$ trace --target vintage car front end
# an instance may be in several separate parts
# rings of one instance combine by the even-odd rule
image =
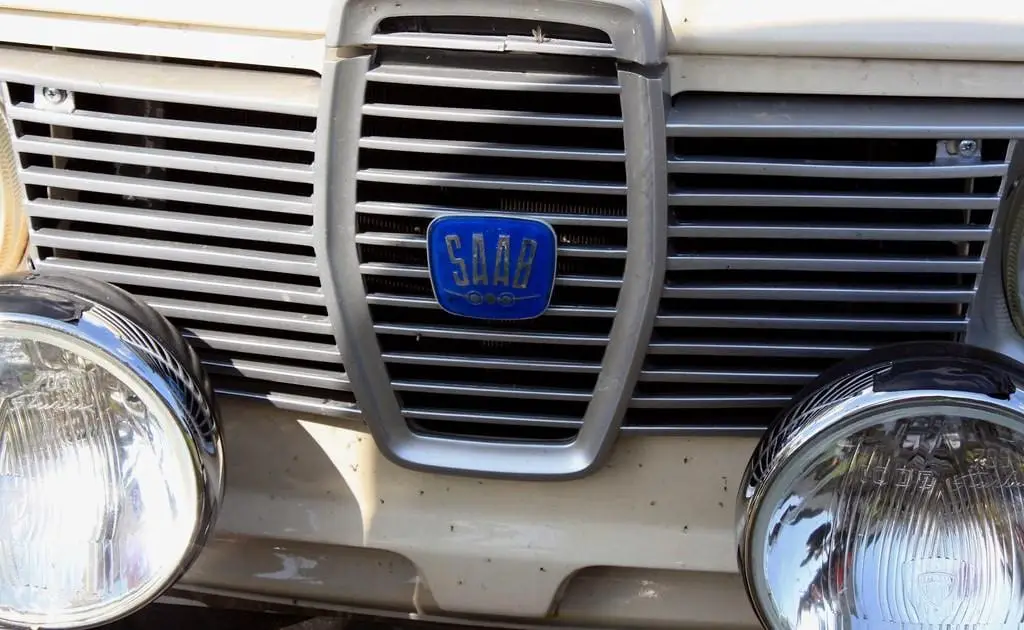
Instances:
[[[218,599],[513,627],[847,628],[866,623],[1016,626],[1024,617],[1020,580],[1022,382],[1021,211],[1015,195],[1024,160],[1016,142],[1024,134],[1023,17],[991,0],[947,7],[878,1],[830,7],[734,0],[534,0],[512,3],[455,0],[131,3],[26,0],[0,3],[0,200],[0,491],[4,507],[0,553],[0,627],[84,628],[132,613],[162,594],[176,601]]]

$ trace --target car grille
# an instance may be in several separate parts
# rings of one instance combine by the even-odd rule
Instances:
[[[627,424],[715,429],[762,428],[800,388],[837,360],[877,346],[911,340],[957,340],[965,331],[1007,164],[1008,140],[984,140],[974,156],[955,155],[940,128],[921,135],[911,120],[916,105],[873,99],[731,98],[698,96],[680,97],[668,120],[669,225],[666,281],[647,360],[639,381]],[[896,127],[858,128],[854,122],[874,116]],[[837,124],[815,130],[813,112],[824,113]]]
[[[415,431],[434,434],[509,438],[564,439],[572,436],[584,415],[599,372],[622,279],[626,244],[625,159],[619,91],[614,61],[582,58],[544,59],[537,56],[381,47],[368,74],[359,157],[356,242],[376,333],[405,417]],[[434,299],[427,269],[424,234],[431,218],[447,212],[480,213],[497,211],[546,219],[558,235],[558,274],[550,309],[535,321],[495,322],[469,320],[442,312]]]
[[[277,77],[293,90],[292,97],[262,98],[269,76],[258,72],[166,65],[154,82],[152,63],[68,56],[63,73],[88,77],[110,70],[113,79],[73,93],[73,102],[47,104],[38,85],[5,84],[5,108],[16,132],[14,144],[20,155],[37,270],[83,274],[112,282],[141,297],[175,323],[198,351],[219,395],[269,400],[281,405],[320,413],[353,415],[356,411],[324,304],[312,242],[312,194],[317,78],[296,76]],[[305,92],[312,95],[307,104],[293,96]],[[181,92],[166,89],[166,85],[181,85]]]
[[[597,380],[623,280],[626,242],[626,156],[617,69],[600,42],[581,39],[579,57],[404,47],[416,34],[383,33],[367,78],[355,187],[356,241],[375,334],[406,421],[415,432],[450,438],[565,441],[578,432]],[[668,109],[668,256],[664,290],[651,342],[622,430],[632,432],[759,431],[798,388],[837,360],[883,343],[962,337],[1004,181],[1009,140],[985,139],[974,158],[950,155],[943,141],[961,139],[964,127],[919,124],[923,103],[890,99],[788,99],[684,94]],[[32,223],[33,260],[38,270],[82,273],[124,286],[168,316],[197,348],[220,394],[271,401],[280,407],[359,418],[321,286],[324,263],[314,254],[314,157],[319,77],[274,72],[202,67],[155,62],[69,55],[48,75],[4,83],[5,108],[13,122]],[[551,310],[529,322],[477,322],[449,316],[436,306],[427,274],[424,235],[429,220],[445,212],[496,212],[545,218],[559,234],[559,270]],[[40,88],[50,82],[74,89],[74,108],[43,103]],[[80,81],[106,72],[110,80]]]

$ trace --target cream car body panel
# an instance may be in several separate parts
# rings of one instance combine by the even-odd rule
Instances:
[[[213,542],[185,579],[185,585],[235,594],[258,593],[285,600],[298,599],[347,607],[382,608],[437,617],[461,615],[509,615],[525,622],[554,614],[558,621],[588,625],[660,623],[698,627],[756,627],[736,572],[733,524],[736,486],[756,441],[750,438],[622,438],[613,457],[600,472],[581,480],[551,483],[471,479],[408,471],[385,460],[365,432],[314,416],[303,416],[246,403],[223,402],[228,490]]]

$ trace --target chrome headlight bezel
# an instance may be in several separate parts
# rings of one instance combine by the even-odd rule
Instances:
[[[122,618],[154,600],[182,576],[201,550],[214,524],[224,492],[223,448],[211,388],[194,353],[165,319],[127,293],[108,284],[82,278],[28,274],[0,280],[0,337],[7,331],[20,338],[28,337],[61,347],[95,362],[148,401],[147,408],[167,412],[161,425],[167,430],[177,430],[191,460],[196,483],[193,527],[178,563],[122,597],[63,616],[57,611],[43,619],[38,614],[0,620],[15,627],[68,628],[88,627]]]
[[[779,505],[779,493],[794,486],[794,480],[806,477],[805,466],[832,446],[867,429],[912,416],[926,409],[927,415],[967,417],[1024,435],[1024,366],[1001,354],[963,344],[920,342],[882,348],[836,366],[807,386],[764,435],[751,457],[740,486],[736,516],[739,569],[751,603],[762,624],[769,628],[786,627],[773,609],[772,588],[763,569],[767,530],[764,519]],[[912,366],[897,381],[887,382],[892,366]]]

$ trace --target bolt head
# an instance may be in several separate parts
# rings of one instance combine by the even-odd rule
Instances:
[[[979,151],[979,143],[975,140],[966,139],[959,142],[957,148],[958,153],[963,157],[972,157]]]
[[[62,104],[68,97],[68,92],[62,89],[49,87],[42,87],[42,96],[50,103],[54,105]]]

